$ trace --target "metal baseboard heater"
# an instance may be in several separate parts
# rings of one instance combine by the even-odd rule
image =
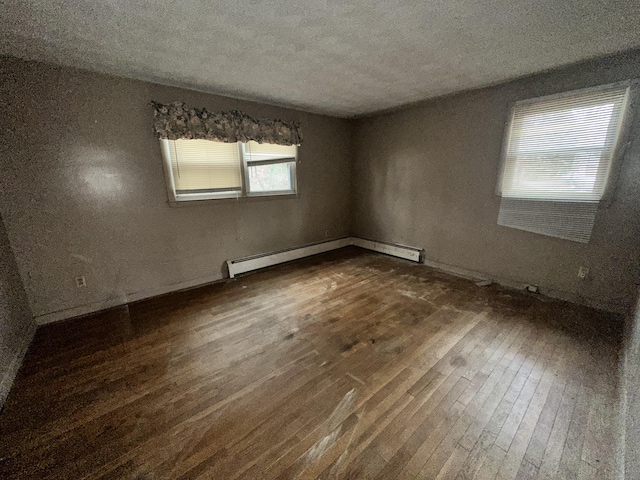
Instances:
[[[296,247],[284,250],[227,261],[230,278],[234,278],[236,275],[290,261],[349,246],[355,246],[420,263],[423,258],[423,250],[413,247],[361,238],[357,237],[343,237],[343,238]]]

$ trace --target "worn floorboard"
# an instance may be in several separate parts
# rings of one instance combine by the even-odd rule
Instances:
[[[621,320],[612,315],[495,286],[482,286],[414,264],[352,247],[249,274],[223,283],[169,295],[39,329],[0,417],[0,477],[5,478],[218,478],[222,479],[391,478],[460,479],[615,478],[618,467],[615,462],[618,388],[617,375]]]

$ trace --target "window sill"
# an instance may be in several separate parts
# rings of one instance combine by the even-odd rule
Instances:
[[[298,193],[293,193],[289,194],[269,195],[259,195],[235,197],[212,198],[183,200],[177,201],[176,200],[168,201],[169,206],[179,208],[183,207],[209,205],[210,204],[217,204],[215,205],[234,203],[243,203],[261,201],[267,201],[291,199],[299,198],[300,194]]]
[[[555,203],[568,203],[572,202],[581,203],[585,203],[588,201],[580,200],[557,199],[541,198],[520,198],[520,200],[543,201]],[[606,195],[601,199],[596,201],[598,204],[598,209],[606,209],[610,208],[614,200],[612,195]],[[502,195],[498,193],[494,193],[493,198],[500,200],[502,199]]]

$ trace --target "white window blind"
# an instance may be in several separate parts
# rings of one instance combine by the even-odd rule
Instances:
[[[255,142],[241,143],[227,143],[208,140],[196,140],[192,139],[170,140],[162,139],[161,143],[167,181],[167,188],[170,201],[185,201],[235,197],[295,194],[297,190],[296,174],[297,146],[286,146],[271,144],[259,144]]]
[[[228,191],[240,191],[242,187],[241,166],[239,150],[237,143],[226,143],[207,140],[161,140],[168,143],[172,171],[176,194],[202,193]]]
[[[294,145],[288,146],[264,143],[262,144],[252,141],[245,144],[246,158],[248,163],[271,161],[275,160],[280,161],[295,161],[296,157],[297,146]]]
[[[612,85],[515,103],[508,130],[500,186],[502,198],[498,224],[582,242],[589,242],[598,203],[604,195],[628,98],[628,85]]]

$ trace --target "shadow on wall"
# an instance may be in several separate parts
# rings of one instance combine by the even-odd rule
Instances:
[[[3,406],[18,370],[35,332],[35,323],[29,306],[28,301],[9,241],[2,218],[0,217],[0,351],[0,409]]]
[[[623,417],[625,422],[624,429],[625,447],[624,451],[625,467],[625,475],[627,479],[635,479],[640,478],[640,457],[637,453],[640,449],[640,289],[639,287],[635,312],[629,318],[625,337],[624,368],[624,395],[623,404],[626,410]]]

